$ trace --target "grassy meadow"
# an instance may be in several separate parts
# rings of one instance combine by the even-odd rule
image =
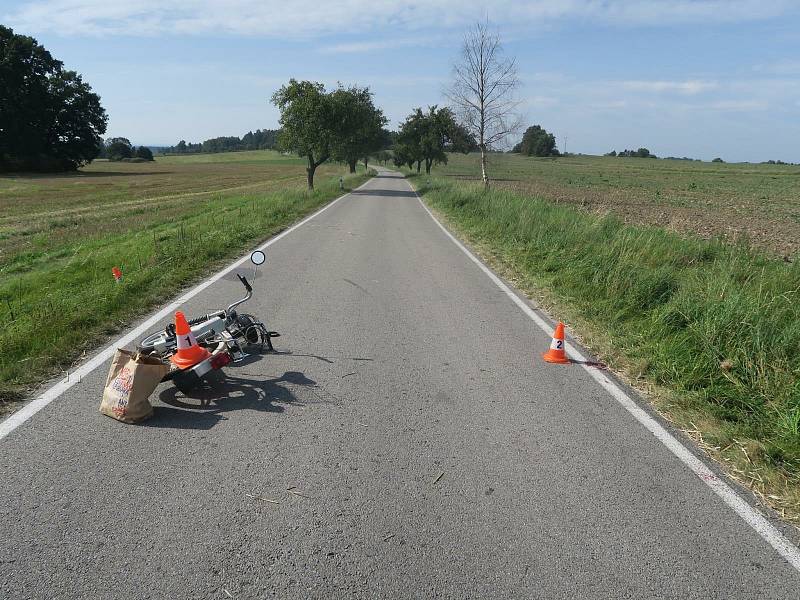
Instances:
[[[440,213],[499,271],[569,325],[609,366],[649,394],[657,408],[725,465],[729,473],[758,492],[788,517],[800,523],[800,261],[784,259],[799,238],[781,246],[715,236],[700,228],[659,226],[643,215],[692,210],[715,224],[717,234],[771,222],[792,232],[798,228],[800,167],[726,165],[635,159],[587,158],[540,160],[512,157],[495,158],[494,176],[505,179],[486,193],[475,180],[474,157],[454,156],[448,166],[434,171],[433,177],[412,176],[426,203]]]
[[[572,206],[597,214],[612,213],[627,223],[654,225],[681,233],[706,238],[721,237],[730,242],[743,242],[776,256],[791,256],[800,251],[800,166],[755,164],[735,164],[669,160],[582,156],[553,158],[536,158],[497,154],[490,157],[490,177],[495,177],[494,186]],[[437,175],[461,181],[475,180],[480,174],[478,154],[449,156],[449,165],[437,167]]]
[[[0,317],[4,325],[0,332],[0,413],[9,411],[37,383],[72,364],[106,336],[122,329],[132,318],[161,303],[221,261],[235,256],[340,194],[338,176],[345,175],[346,167],[326,164],[317,171],[315,193],[306,192],[304,160],[269,151],[160,157],[152,163],[116,163],[97,161],[73,174],[0,176]],[[116,285],[110,271],[116,265],[124,272],[124,285]],[[347,179],[346,187],[353,187],[366,179],[363,173]]]

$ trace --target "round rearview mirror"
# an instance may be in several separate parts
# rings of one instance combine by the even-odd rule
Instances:
[[[259,250],[257,250],[251,253],[250,260],[255,265],[260,265],[264,263],[266,259],[266,256],[264,252]]]

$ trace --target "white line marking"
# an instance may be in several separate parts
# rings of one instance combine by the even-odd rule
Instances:
[[[6,419],[0,425],[0,440],[1,440],[101,365],[111,358],[118,347],[123,347],[135,341],[157,323],[178,309],[183,304],[247,261],[250,254],[248,254],[204,281],[160,310],[127,334],[108,346],[88,361]],[[262,251],[330,208],[350,193],[337,198],[317,211],[256,248]],[[359,189],[371,181],[369,180],[355,189]]]
[[[782,556],[791,566],[800,572],[800,550],[769,522],[766,518],[743,499],[739,495],[652,417],[632,400],[619,386],[597,369],[583,364],[579,365],[642,425],[649,431],[708,486],[735,512]],[[423,202],[416,190],[411,186],[423,208],[451,241],[468,257],[532,320],[548,335],[552,335],[552,327],[444,227]],[[567,354],[577,361],[586,362],[586,358],[571,344],[565,343]]]

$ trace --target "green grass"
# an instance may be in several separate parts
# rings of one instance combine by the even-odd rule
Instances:
[[[331,164],[318,171],[316,192],[307,193],[302,161],[268,152],[161,158],[156,164],[94,164],[75,176],[0,177],[0,201],[14,210],[4,210],[0,222],[0,317],[4,323],[0,336],[0,412],[10,410],[32,386],[60,370],[64,370],[106,336],[122,329],[131,319],[174,296],[180,289],[210,271],[214,266],[275,233],[340,194],[338,178],[346,168]],[[119,266],[124,274],[122,285],[114,284],[111,267]],[[367,178],[363,173],[347,179],[350,188]]]
[[[800,166],[740,164],[584,156],[553,158],[533,158],[516,155],[495,154],[490,156],[489,175],[495,179],[494,187],[541,197],[594,213],[611,212],[629,224],[655,225],[681,233],[708,238],[718,237],[735,242],[743,241],[773,255],[790,257],[800,251]],[[477,154],[466,155],[450,155],[448,165],[437,168],[437,174],[457,180],[474,180],[480,172]]]
[[[774,495],[773,502],[795,519],[800,515],[800,296],[800,264],[769,259],[744,244],[734,245],[681,236],[657,227],[626,225],[613,215],[599,216],[518,192],[500,189],[484,192],[479,185],[435,176],[429,185],[423,176],[416,180],[427,203],[441,213],[489,259],[524,289],[539,295],[553,312],[568,321],[607,362],[641,384],[652,384],[659,408],[683,428],[691,431],[744,482],[766,494]]]

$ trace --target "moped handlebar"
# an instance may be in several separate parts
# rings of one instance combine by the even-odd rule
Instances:
[[[237,273],[237,276],[248,292],[252,292],[252,288],[251,286],[245,277]]]

